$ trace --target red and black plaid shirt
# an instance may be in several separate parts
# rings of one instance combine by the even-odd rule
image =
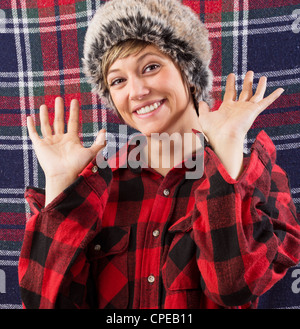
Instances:
[[[212,149],[206,145],[204,159],[204,174],[202,178],[195,180],[185,178],[186,168],[174,168],[164,177],[152,169],[120,168],[126,159],[123,155],[117,169],[97,169],[95,161],[91,162],[75,182],[43,209],[45,198],[43,190],[30,188],[26,192],[26,197],[34,214],[27,223],[19,264],[19,280],[23,305],[27,308],[135,308],[147,309],[168,308],[183,308],[256,307],[258,298],[284,276],[288,268],[297,264],[300,257],[300,227],[296,217],[296,210],[292,200],[286,173],[275,163],[276,155],[275,147],[265,132],[261,132],[252,147],[250,157],[246,157],[244,171],[237,181],[231,178]]]

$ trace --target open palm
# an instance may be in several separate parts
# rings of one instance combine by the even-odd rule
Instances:
[[[243,140],[248,131],[259,114],[264,110],[278,98],[284,90],[280,87],[267,97],[264,98],[267,80],[266,77],[261,77],[254,95],[252,91],[253,83],[253,71],[248,71],[244,80],[242,91],[237,101],[236,99],[237,93],[235,87],[235,74],[230,74],[227,79],[225,93],[223,102],[218,110],[213,112],[210,111],[206,103],[202,102],[199,103],[199,119],[202,130],[209,140],[212,145],[216,144],[221,139],[228,138],[230,139]]]
[[[96,155],[105,145],[105,130],[100,130],[97,138],[93,145],[89,148],[84,148],[78,136],[79,120],[79,105],[77,100],[72,100],[70,108],[70,116],[68,121],[67,132],[64,132],[64,104],[62,98],[58,97],[55,101],[55,117],[53,126],[54,130],[54,135],[49,122],[48,110],[46,105],[40,106],[40,121],[43,138],[40,138],[34,125],[32,117],[27,118],[28,131],[34,147],[39,162],[45,174],[46,178],[57,178],[59,177],[73,180]]]

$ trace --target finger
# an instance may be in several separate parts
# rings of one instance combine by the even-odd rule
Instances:
[[[94,156],[102,149],[106,146],[106,131],[105,129],[101,129],[98,134],[94,143],[93,144],[90,148]]]
[[[31,116],[27,116],[27,125],[29,136],[32,142],[35,143],[39,140],[40,140],[39,136],[36,129],[33,119]]]
[[[41,131],[44,138],[49,137],[47,136],[52,136],[52,131],[51,127],[49,123],[49,119],[48,110],[47,106],[44,104],[40,106],[40,117]]]
[[[78,100],[74,99],[71,101],[70,108],[70,112],[67,129],[68,132],[78,133],[79,125],[79,104]]]
[[[257,86],[256,91],[252,98],[249,100],[252,102],[257,103],[261,101],[264,97],[264,95],[266,90],[267,82],[267,78],[264,76],[260,78]]]
[[[224,101],[234,101],[236,100],[236,96],[235,79],[235,75],[236,74],[232,73],[228,75],[226,82],[225,92],[224,97]]]
[[[272,93],[268,96],[257,103],[259,106],[259,112],[261,112],[273,103],[276,99],[280,97],[280,96],[284,91],[284,89],[282,88],[278,88]]]
[[[55,134],[64,134],[64,102],[62,98],[61,97],[57,97],[55,100],[55,116],[53,125]]]
[[[253,71],[248,71],[246,74],[244,79],[242,91],[239,97],[239,101],[250,101],[248,100],[252,97],[253,93],[252,88],[253,90],[253,78],[254,74]]]

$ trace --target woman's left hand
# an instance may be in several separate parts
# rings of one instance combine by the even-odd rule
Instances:
[[[204,134],[215,152],[223,164],[228,173],[233,179],[237,179],[243,171],[243,147],[244,139],[248,131],[259,114],[277,99],[281,95],[284,90],[280,87],[268,96],[264,98],[267,79],[261,76],[254,96],[252,91],[253,83],[253,71],[248,71],[244,80],[242,91],[237,101],[236,99],[237,93],[235,87],[235,74],[230,74],[227,79],[225,93],[223,102],[217,111],[211,111],[205,102],[199,102],[199,124]]]
[[[208,105],[204,102],[199,102],[199,119],[202,131],[207,137],[210,143],[213,147],[217,145],[219,141],[229,140],[238,141],[243,141],[248,131],[259,114],[263,111],[281,95],[284,89],[280,88],[277,89],[268,96],[264,98],[264,96],[266,89],[267,78],[263,76],[259,80],[255,94],[253,95],[252,89],[253,85],[253,71],[248,71],[244,79],[242,91],[237,101],[236,98],[237,94],[235,86],[235,75],[232,73],[227,77],[225,93],[223,102],[218,110],[213,112],[210,111]]]

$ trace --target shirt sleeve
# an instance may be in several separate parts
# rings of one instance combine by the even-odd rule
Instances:
[[[108,198],[112,173],[110,168],[98,169],[95,159],[85,169],[74,183],[66,189],[44,208],[45,200],[44,190],[28,187],[25,193],[25,197],[33,214],[26,224],[23,243],[19,260],[19,282],[23,308],[33,308],[88,307],[87,298],[85,290],[89,287],[89,266],[84,251],[89,243],[101,228],[101,217],[104,211]],[[77,296],[67,296],[71,285],[76,285]],[[75,276],[78,282],[72,281]]]
[[[186,231],[188,226],[186,222],[190,220],[191,234],[197,246],[197,263],[201,273],[201,285],[204,292],[209,298],[218,304],[227,307],[240,306],[257,302],[257,297],[263,294],[285,275],[288,268],[298,264],[300,257],[300,228],[295,206],[292,200],[287,173],[276,164],[276,148],[266,133],[261,131],[251,149],[251,156],[246,159],[243,174],[236,180],[231,178],[212,149],[206,147],[205,166],[205,178],[195,192],[195,209],[183,219],[173,225],[169,230],[176,231],[181,225]]]

